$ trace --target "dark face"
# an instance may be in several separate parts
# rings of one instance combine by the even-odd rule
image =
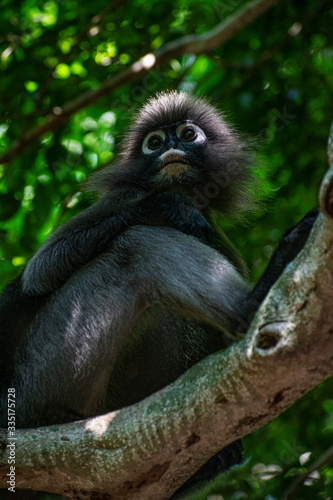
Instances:
[[[124,138],[118,159],[104,173],[96,176],[95,186],[103,193],[119,188],[124,190],[122,196],[129,198],[135,193],[139,194],[161,190],[174,191],[191,199],[199,210],[216,210],[235,217],[239,211],[251,208],[251,197],[248,193],[253,187],[255,161],[247,143],[243,143],[236,132],[225,121],[222,115],[203,99],[194,97],[182,92],[165,92],[148,101],[137,115]]]
[[[207,140],[205,133],[199,126],[188,120],[170,125],[163,126],[148,133],[142,142],[141,151],[144,160],[153,167],[153,181],[158,184],[187,185],[199,176],[204,158],[204,152],[206,148]]]

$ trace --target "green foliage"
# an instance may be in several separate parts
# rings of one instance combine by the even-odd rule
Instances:
[[[98,167],[112,161],[118,143],[134,109],[148,96],[164,89],[183,89],[207,96],[224,109],[227,116],[243,132],[252,135],[266,158],[260,171],[265,193],[258,214],[248,219],[246,228],[230,226],[227,233],[247,260],[253,281],[258,278],[284,232],[317,203],[318,188],[326,166],[326,142],[332,114],[333,76],[333,10],[329,1],[297,0],[279,4],[238,33],[228,42],[211,53],[176,57],[151,70],[142,78],[119,88],[109,95],[91,103],[15,158],[10,165],[0,165],[0,262],[1,286],[14,277],[20,268],[56,226],[91,203],[82,190],[82,183]],[[244,2],[177,0],[162,2],[156,0],[116,1],[112,4],[101,0],[83,3],[78,1],[2,0],[1,5],[0,28],[0,153],[45,120],[48,115],[59,115],[63,107],[88,90],[96,90],[101,83],[118,74],[146,54],[181,36],[206,32],[235,12]],[[328,383],[312,393],[274,422],[246,439],[248,461],[214,486],[213,491],[223,492],[223,498],[279,499],[298,473],[320,456],[332,440],[333,424],[333,404]],[[326,465],[308,485],[304,486],[297,498],[332,498],[333,469]],[[299,459],[306,453],[311,453],[308,462]]]

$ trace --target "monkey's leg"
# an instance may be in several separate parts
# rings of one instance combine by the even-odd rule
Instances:
[[[196,239],[171,228],[162,228],[138,226],[128,230],[115,240],[109,251],[99,256],[78,272],[62,287],[55,292],[45,307],[36,318],[27,335],[27,340],[20,345],[16,354],[15,374],[9,384],[17,392],[17,425],[23,427],[72,420],[76,417],[85,417],[101,413],[104,409],[107,386],[115,361],[130,335],[141,313],[152,304],[158,304],[168,309],[206,321],[218,327],[227,328],[236,311],[241,310],[241,305],[248,291],[247,285],[227,260],[217,252]]]
[[[247,319],[245,323],[239,323],[239,326],[247,329],[251,321],[259,306],[266,296],[270,289],[281,275],[287,265],[294,259],[304,246],[308,238],[314,223],[318,216],[319,210],[314,208],[304,216],[296,225],[286,232],[283,238],[261,278],[250,293],[245,307],[246,311]]]

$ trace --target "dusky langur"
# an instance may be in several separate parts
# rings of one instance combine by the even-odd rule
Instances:
[[[245,328],[258,305],[287,262],[293,258],[303,244],[314,216],[290,235],[282,258],[275,257],[261,282],[252,291],[244,279],[242,260],[219,227],[219,217],[236,217],[252,207],[255,182],[255,161],[250,149],[218,111],[205,101],[183,93],[162,93],[149,101],[136,116],[122,143],[121,151],[115,162],[92,178],[91,189],[101,192],[100,200],[58,228],[32,258],[21,275],[5,288],[0,298],[1,426],[7,426],[6,398],[8,386],[16,389],[17,427],[29,427],[66,422],[89,417],[135,403],[170,383],[196,362],[227,345],[226,334],[237,328]],[[197,475],[199,479],[241,460],[240,448],[229,448],[217,455]]]

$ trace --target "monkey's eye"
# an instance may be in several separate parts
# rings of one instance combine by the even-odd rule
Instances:
[[[188,127],[184,129],[181,134],[181,139],[185,141],[194,141],[197,135],[195,131],[192,127]]]
[[[176,131],[177,137],[181,140],[185,142],[192,142],[196,144],[202,144],[206,142],[206,136],[203,130],[197,125],[188,120],[182,123],[178,126]]]
[[[149,149],[154,150],[158,149],[163,143],[163,142],[159,136],[153,136],[148,140],[147,145]]]
[[[162,146],[164,142],[166,137],[165,133],[161,130],[157,130],[150,132],[145,138],[142,144],[142,152],[145,154],[151,154]]]

